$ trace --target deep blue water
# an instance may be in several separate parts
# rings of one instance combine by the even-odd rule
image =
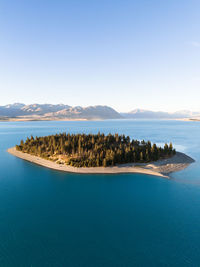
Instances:
[[[0,123],[0,266],[43,266],[74,266],[94,267],[103,266],[200,266],[200,126],[200,122],[164,121],[101,121],[97,122],[34,122]],[[100,131],[106,133],[124,133],[133,138],[149,140],[161,144],[165,142],[172,141],[178,150],[186,153],[197,161],[188,168],[173,174],[171,180],[138,174],[96,175],[84,175],[63,173],[41,167],[14,157],[6,152],[7,148],[11,147],[32,134],[40,136],[64,131],[75,133],[79,132],[94,133]]]

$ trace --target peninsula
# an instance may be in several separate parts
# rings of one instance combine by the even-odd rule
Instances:
[[[131,140],[129,136],[115,134],[115,135],[110,134],[106,135],[98,133],[99,134],[69,134],[63,133],[42,137],[35,137],[27,138],[25,142],[22,139],[20,144],[13,148],[8,149],[8,152],[20,158],[49,168],[67,172],[86,173],[141,173],[159,176],[168,177],[169,173],[187,168],[186,167],[191,163],[195,161],[188,156],[175,150],[172,144],[165,144],[164,148],[160,147],[148,141]]]

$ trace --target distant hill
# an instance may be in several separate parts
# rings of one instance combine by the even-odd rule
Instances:
[[[118,119],[122,118],[120,114],[110,107],[106,106],[102,106],[98,105],[99,106],[79,107],[81,106],[73,107],[68,105],[60,104],[56,105],[50,104],[35,104],[27,105],[20,103],[14,103],[16,104],[11,104],[4,106],[0,106],[0,119],[3,120],[10,119],[14,119],[41,120],[45,119],[46,120],[54,119],[52,120],[61,119],[84,119],[88,120],[101,119]]]
[[[129,112],[125,113],[119,113],[112,108],[108,106],[103,106],[101,105],[84,107],[78,106],[73,107],[68,105],[62,104],[55,104],[57,105],[49,104],[34,104],[26,105],[22,103],[16,103],[10,104],[4,106],[0,106],[0,121],[13,120],[75,120],[94,120],[117,119],[181,119],[196,120],[200,120],[200,112],[192,112],[188,110],[183,110],[171,113],[167,112],[157,111],[153,111],[141,109],[135,109]]]
[[[120,113],[123,118],[130,119],[178,119],[191,118],[200,116],[200,112],[193,112],[186,110],[179,111],[172,113],[165,112],[159,111],[158,112],[147,110],[140,109],[136,109],[132,111],[127,113]]]

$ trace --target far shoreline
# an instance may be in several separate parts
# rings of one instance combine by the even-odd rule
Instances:
[[[165,178],[169,179],[170,173],[182,170],[189,166],[189,165],[195,161],[190,157],[183,153],[178,152],[172,157],[154,162],[144,163],[136,163],[122,164],[114,166],[106,167],[79,167],[79,168],[66,165],[59,164],[55,162],[48,160],[44,159],[40,157],[19,151],[14,147],[7,149],[7,152],[17,157],[44,167],[64,172],[72,173],[87,174],[109,174],[132,173],[136,173],[140,174],[151,175]]]
[[[97,121],[115,120],[134,121],[147,121],[176,121],[195,122],[199,122],[200,120],[200,118],[157,118],[127,118],[123,117],[119,118],[97,118],[99,117],[93,118],[71,118],[67,117],[61,118],[57,117],[53,117],[33,116],[29,117],[23,116],[21,117],[0,117],[0,122],[38,122],[42,121],[43,122],[54,122],[58,121],[65,122],[78,122]]]

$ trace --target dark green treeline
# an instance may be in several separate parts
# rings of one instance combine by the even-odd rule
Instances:
[[[99,134],[69,134],[64,133],[41,137],[35,137],[28,138],[24,143],[23,139],[19,145],[16,145],[16,149],[30,154],[39,156],[43,158],[56,161],[60,155],[62,155],[65,163],[72,166],[79,167],[87,167],[112,166],[117,164],[130,163],[134,163],[156,161],[156,160],[169,157],[176,153],[176,152],[171,143],[169,145],[165,144],[164,148],[159,147],[154,144],[152,145],[150,141],[146,142],[145,141],[131,140],[129,136],[115,134],[115,135],[110,134],[106,135],[98,133]]]

